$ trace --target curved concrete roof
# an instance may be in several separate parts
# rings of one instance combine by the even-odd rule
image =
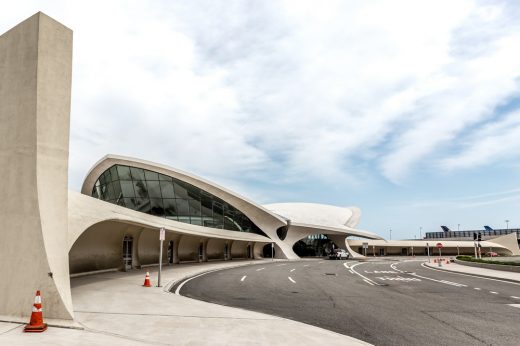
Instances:
[[[328,227],[332,227],[345,226],[354,215],[354,211],[348,207],[341,207],[329,205],[312,203],[277,203],[264,205],[265,208],[292,221],[290,223],[296,223],[318,225]]]
[[[124,165],[141,168],[153,171],[179,179],[197,187],[218,197],[235,207],[247,216],[262,229],[271,229],[275,230],[279,227],[286,225],[286,220],[280,216],[269,211],[260,205],[232,191],[200,177],[194,175],[168,166],[140,159],[109,154],[104,157],[94,165],[87,175],[84,181],[81,192],[86,195],[90,195],[95,182],[104,171],[116,164]]]

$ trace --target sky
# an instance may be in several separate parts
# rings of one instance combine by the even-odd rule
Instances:
[[[4,0],[0,2],[0,32],[4,32],[40,10],[74,30],[69,188],[78,191],[89,169],[107,153],[141,158],[187,171],[227,187],[259,203],[306,202],[359,207],[363,213],[358,228],[368,230],[393,239],[413,239],[446,225],[453,230],[481,229],[485,224],[495,228],[520,227],[520,5],[519,1],[302,1],[215,1],[20,1]]]

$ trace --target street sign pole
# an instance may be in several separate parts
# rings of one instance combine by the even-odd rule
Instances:
[[[439,251],[439,255],[438,266],[441,267],[442,267],[442,259],[441,261],[442,252],[441,250],[443,246],[443,244],[439,242],[439,243],[436,244],[437,247]]]
[[[159,261],[158,283],[157,287],[161,287],[161,281],[162,263],[162,258],[163,242],[165,239],[165,230],[166,229],[162,228],[160,230],[160,236],[159,238],[160,242]]]
[[[426,243],[427,249],[428,263],[430,263],[430,256],[429,247],[429,243]]]

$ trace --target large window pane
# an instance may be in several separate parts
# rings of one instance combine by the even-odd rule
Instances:
[[[147,170],[145,170],[145,177],[147,181],[152,180],[159,180],[159,175],[158,173]]]
[[[163,199],[164,198],[175,198],[174,189],[173,183],[170,181],[160,181],[160,186]]]
[[[118,176],[120,180],[131,180],[130,168],[126,166],[122,166],[118,165],[117,168]]]
[[[201,203],[197,200],[191,199],[189,200],[190,212],[190,216],[195,216],[200,218],[201,214]]]
[[[159,216],[164,216],[164,212],[163,203],[162,199],[156,198],[151,198],[150,201],[150,211],[152,215]]]
[[[116,181],[112,183],[113,188],[114,192],[114,197],[116,201],[122,198],[123,197],[122,195],[121,186],[119,181]]]
[[[105,185],[106,183],[111,181],[110,176],[110,175],[109,171],[105,171],[99,178],[100,183],[101,185]]]
[[[144,171],[144,170],[139,168],[132,167],[130,168],[131,172],[132,178],[134,180],[145,180]]]
[[[136,197],[146,198],[148,197],[148,193],[145,181],[133,181],[134,188]]]
[[[150,200],[145,198],[136,198],[135,197],[134,202],[136,206],[136,210],[145,213],[150,213],[150,209],[151,205],[150,204]]]
[[[163,204],[165,215],[167,218],[171,218],[177,220],[177,209],[175,201],[175,199],[163,199]]]
[[[114,181],[119,180],[117,172],[116,166],[112,166],[110,169],[111,180]]]
[[[159,180],[164,181],[172,181],[172,178],[166,175],[160,174],[159,175]]]
[[[186,188],[183,186],[182,186],[176,182],[175,182],[174,186],[175,194],[177,198],[183,198],[188,199],[188,196]]]
[[[182,199],[176,199],[176,201],[178,213],[179,216],[189,216],[189,205],[188,200]]]
[[[161,198],[161,192],[159,184],[159,181],[148,181],[146,182],[148,190],[148,194],[150,198]]]
[[[106,200],[114,200],[115,198],[113,189],[112,184],[113,183],[109,183],[105,186],[106,190]]]
[[[133,184],[131,181],[120,181],[121,189],[124,197],[135,197],[135,194]]]

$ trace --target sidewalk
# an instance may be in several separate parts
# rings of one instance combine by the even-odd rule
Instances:
[[[142,287],[146,270],[150,271],[152,284],[157,285],[157,268],[150,268],[128,272],[113,272],[71,279],[73,301],[76,321],[85,329],[81,330],[50,327],[46,332],[40,334],[22,333],[23,325],[11,323],[0,323],[0,344],[47,345],[182,345],[284,345],[292,344],[309,345],[328,343],[347,345],[368,345],[362,341],[324,329],[278,317],[204,302],[176,295],[165,291],[167,283],[210,270],[247,265],[251,263],[260,265],[271,260],[239,261],[184,264],[164,267],[162,275],[163,288],[146,288]]]
[[[488,278],[501,279],[520,283],[520,273],[511,272],[495,270],[485,268],[473,267],[452,263],[446,265],[444,263],[442,267],[438,267],[438,264],[425,262],[426,266],[436,269],[461,273],[484,277]]]

